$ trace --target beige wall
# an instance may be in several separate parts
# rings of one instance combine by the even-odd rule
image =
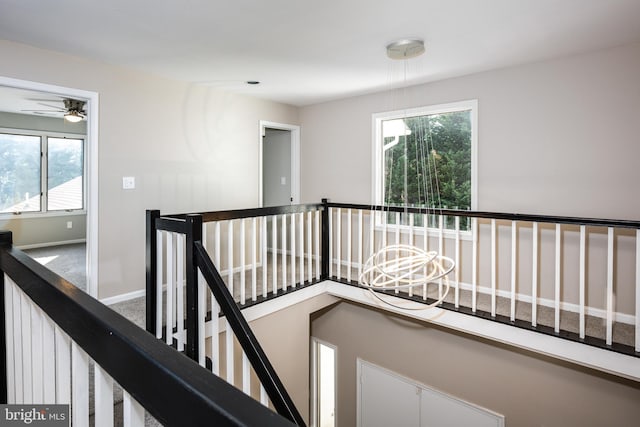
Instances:
[[[640,198],[636,197],[640,171],[636,164],[640,154],[636,125],[640,112],[640,43],[571,57],[481,73],[413,87],[405,95],[381,93],[351,98],[302,108],[301,183],[303,201],[317,201],[324,196],[336,201],[371,203],[371,181],[372,113],[477,98],[479,123],[478,209],[495,211],[631,219],[639,219]]]
[[[12,231],[13,242],[15,246],[24,247],[35,247],[68,242],[72,242],[85,239],[86,221],[86,215],[63,215],[49,216],[45,218],[20,218],[20,216],[12,216],[5,220],[0,220],[0,229]],[[72,229],[67,228],[67,222],[72,221]]]
[[[312,321],[312,335],[337,346],[338,370],[338,426],[356,426],[356,358],[361,358],[449,394],[505,415],[507,426],[621,426],[636,426],[640,417],[640,387],[636,384],[594,371],[502,345],[420,323],[413,322],[349,303],[343,302]]]
[[[144,209],[158,209],[166,213],[258,206],[259,120],[298,124],[298,110],[290,106],[222,92],[209,87],[173,81],[80,58],[0,40],[0,75],[8,77],[96,92],[100,95],[99,126],[99,294],[102,298],[142,289],[144,285]],[[136,176],[136,189],[127,191],[121,189],[122,176]]]
[[[296,407],[308,425],[309,419],[309,386],[310,326],[311,314],[321,309],[337,302],[337,298],[323,294],[250,322],[251,328],[279,377],[293,400]],[[236,387],[242,388],[242,365],[241,350],[236,340],[234,348],[234,376]],[[219,342],[221,355],[220,364],[221,375],[224,379],[226,374],[225,343],[225,333],[221,333]],[[252,370],[252,396],[259,400],[260,394],[257,378]],[[207,343],[207,352],[211,348]]]

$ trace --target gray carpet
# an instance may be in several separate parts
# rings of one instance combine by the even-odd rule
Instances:
[[[87,288],[86,271],[86,247],[85,243],[63,245],[24,250],[24,252],[48,268],[86,292]]]

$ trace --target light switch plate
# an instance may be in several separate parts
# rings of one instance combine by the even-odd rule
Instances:
[[[135,177],[123,177],[122,180],[122,188],[125,189],[135,189]]]

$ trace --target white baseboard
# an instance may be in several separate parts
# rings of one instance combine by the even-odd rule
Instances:
[[[42,248],[46,247],[59,246],[74,244],[81,243],[86,243],[86,239],[73,239],[75,240],[70,240],[54,242],[49,242],[36,244],[24,245],[16,246],[16,248],[21,250],[30,249]]]
[[[614,321],[616,322],[635,325],[635,315],[618,312],[614,312]],[[586,305],[585,310],[586,315],[606,319],[606,310],[587,306]],[[578,304],[564,302],[560,302],[560,309],[562,310],[577,313],[581,312]],[[537,304],[546,307],[555,308],[555,300],[537,297]],[[531,303],[532,299],[530,295],[516,293],[516,300],[520,302]],[[511,298],[511,292],[506,290],[496,289],[496,295],[505,298]],[[491,288],[484,286],[477,286],[478,293],[487,295],[491,295]],[[472,284],[463,282],[459,282],[460,289],[471,291],[473,288]],[[348,267],[348,263],[343,259],[340,264],[344,267]],[[352,262],[352,268],[358,268],[358,262]],[[334,259],[332,264],[335,270],[336,259]],[[451,285],[454,285],[455,281],[451,280]],[[357,280],[357,277],[352,277],[352,280]],[[332,273],[335,275],[335,271]]]
[[[145,296],[147,291],[144,289],[139,290],[106,298],[100,299],[100,302],[106,305],[110,305],[126,301]]]
[[[635,316],[626,313],[614,312],[614,321],[622,323],[634,325],[635,323]],[[606,310],[587,306],[586,305],[585,310],[586,315],[606,319]],[[560,302],[560,310],[579,313],[580,309],[579,305],[574,303]],[[537,297],[537,304],[547,307],[555,308],[555,300]],[[532,299],[530,295],[526,295],[518,293],[516,295],[516,301],[527,303],[531,303]],[[497,289],[496,294],[498,297],[511,298],[511,294],[509,291]],[[491,293],[491,288],[483,286],[478,286],[477,289],[479,293],[490,295]],[[460,289],[469,290],[473,288],[471,284],[460,282]]]

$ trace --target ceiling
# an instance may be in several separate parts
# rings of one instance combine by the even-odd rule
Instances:
[[[634,0],[365,0],[233,0],[84,0],[1,0],[0,5],[0,38],[131,68],[177,80],[202,83],[228,90],[300,106],[377,91],[388,87],[393,80],[393,66],[385,54],[385,45],[402,38],[420,38],[425,40],[426,54],[410,62],[405,80],[409,84],[426,82],[524,63],[548,59],[640,41],[640,0]],[[261,85],[247,86],[246,80],[259,80]]]

